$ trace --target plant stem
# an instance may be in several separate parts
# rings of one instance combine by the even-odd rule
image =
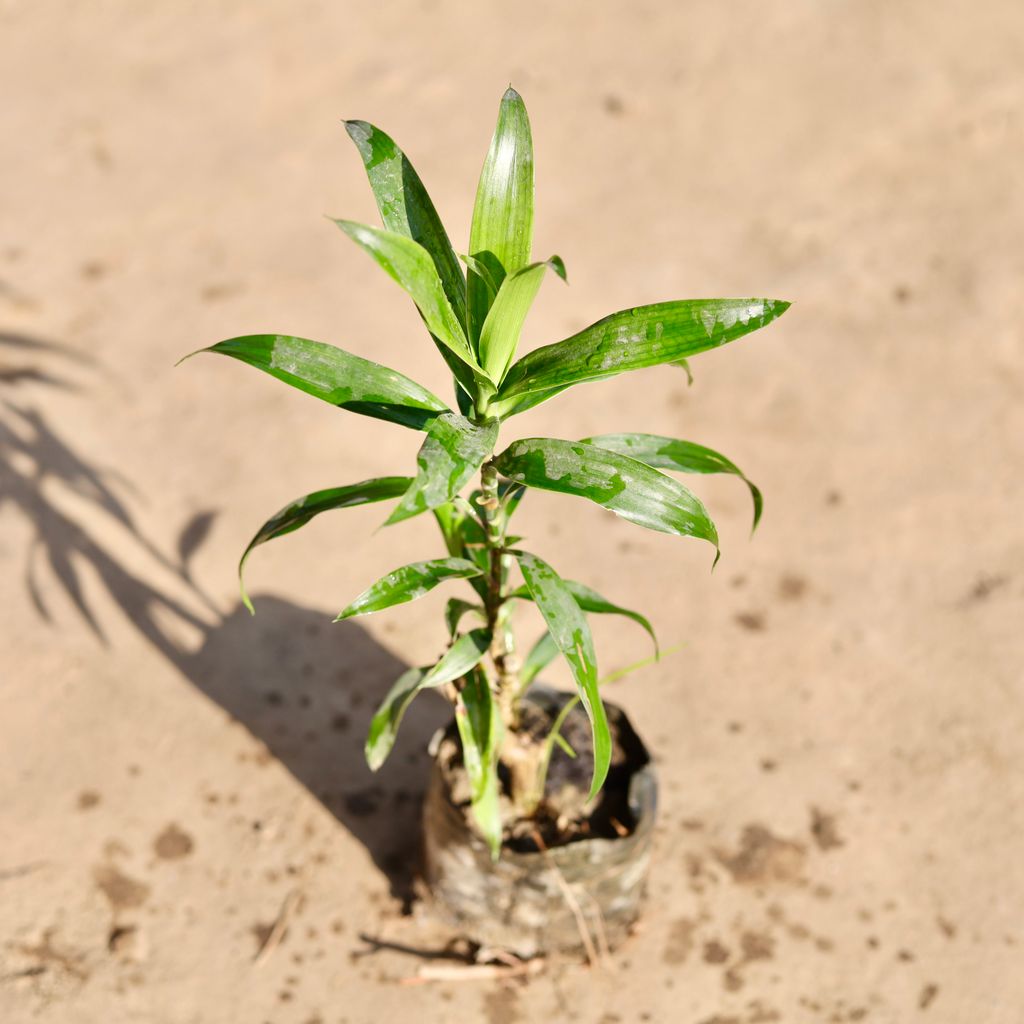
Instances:
[[[517,724],[517,664],[509,643],[504,588],[504,518],[498,496],[498,476],[493,461],[487,461],[481,469],[481,506],[489,564],[485,605],[488,629],[492,632],[491,654],[497,674],[497,695],[503,720],[507,727],[514,730]]]

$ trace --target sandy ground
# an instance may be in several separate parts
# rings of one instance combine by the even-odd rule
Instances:
[[[1024,1018],[1024,631],[1024,347],[1018,310],[1024,270],[1024,14],[1018,0],[742,3],[411,4],[11,2],[0,3],[0,608],[0,1021],[347,1024],[393,1020],[709,1024],[777,1022],[1016,1022]],[[268,329],[323,339],[391,364],[447,395],[445,374],[404,296],[320,215],[375,219],[371,197],[339,117],[367,117],[393,133],[415,160],[456,240],[466,237],[476,177],[508,79],[528,101],[538,156],[538,253],[564,256],[572,285],[547,284],[527,325],[528,344],[555,339],[617,307],[679,296],[765,294],[795,301],[771,330],[695,361],[696,384],[657,370],[579,389],[505,428],[507,437],[638,429],[703,441],[734,457],[766,491],[766,520],[750,542],[748,495],[732,480],[699,482],[723,534],[723,561],[712,576],[705,546],[646,533],[569,497],[532,495],[521,512],[531,546],[565,572],[652,614],[664,641],[686,649],[614,689],[659,759],[663,797],[647,916],[610,969],[556,963],[527,983],[402,984],[424,961],[377,942],[434,950],[446,940],[419,903],[405,916],[427,737],[445,716],[441,702],[415,707],[391,764],[373,778],[360,758],[371,707],[403,665],[437,656],[442,595],[356,625],[331,626],[332,614],[383,571],[439,550],[426,520],[380,533],[373,509],[328,517],[252,559],[255,620],[238,606],[233,566],[252,529],[287,500],[318,487],[410,469],[418,435],[330,409],[225,359],[171,366],[182,353],[231,335]],[[642,655],[644,638],[631,624],[599,623],[599,655],[607,668]],[[284,905],[293,913],[284,940],[258,963],[254,955]]]

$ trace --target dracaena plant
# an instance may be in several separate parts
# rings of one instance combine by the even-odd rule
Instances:
[[[395,568],[354,599],[336,618],[344,621],[417,599],[440,585],[463,580],[469,589],[445,605],[446,651],[435,664],[411,668],[395,682],[372,719],[364,753],[375,771],[386,760],[409,702],[426,689],[440,690],[452,702],[477,825],[496,857],[502,841],[502,792],[513,816],[530,817],[543,797],[544,777],[555,742],[572,752],[559,733],[568,704],[543,741],[520,728],[521,702],[542,668],[559,654],[566,659],[593,732],[592,799],[608,774],[611,744],[587,614],[626,614],[654,636],[647,619],[560,575],[510,533],[510,520],[527,490],[538,488],[589,500],[646,529],[706,540],[719,552],[716,528],[700,500],[668,472],[735,474],[751,488],[755,527],[762,507],[760,493],[728,458],[694,443],[645,433],[609,434],[572,440],[528,436],[496,451],[500,425],[575,385],[661,364],[686,367],[686,359],[744,336],[782,315],[788,302],[751,298],[669,301],[616,311],[573,335],[516,358],[523,322],[547,272],[567,276],[560,257],[533,260],[534,176],[531,130],[523,99],[510,87],[501,100],[497,124],[479,179],[467,253],[458,257],[421,180],[405,155],[388,135],[363,120],[344,123],[365,167],[384,227],[337,220],[337,225],[413,298],[429,336],[454,377],[457,410],[400,372],[321,342],[276,333],[235,337],[204,350],[238,359],[332,405],[425,433],[414,475],[380,477],[314,492],[291,503],[266,522],[244,550],[239,574],[256,546],[300,528],[322,512],[394,499],[389,526],[429,511],[437,521],[447,554]],[[525,658],[518,657],[512,629],[512,609],[521,600],[535,603],[547,630]],[[475,476],[477,488],[463,495]]]

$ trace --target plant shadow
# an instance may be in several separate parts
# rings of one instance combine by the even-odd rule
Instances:
[[[201,646],[193,654],[176,654],[172,660],[194,685],[241,723],[267,749],[255,758],[274,757],[364,845],[407,914],[414,900],[419,860],[420,813],[430,767],[427,745],[432,734],[450,718],[450,710],[440,699],[415,701],[403,720],[401,734],[391,757],[377,773],[370,772],[363,757],[363,745],[372,715],[393,681],[408,667],[356,623],[332,623],[328,614],[269,595],[254,595],[255,618],[240,605],[204,633]]]
[[[173,558],[162,553],[138,525],[130,509],[131,485],[84,454],[25,398],[13,402],[10,393],[45,389],[80,390],[65,374],[72,362],[87,366],[90,361],[57,342],[0,331],[0,511],[10,508],[32,525],[32,537],[21,564],[25,591],[39,618],[54,626],[57,621],[43,577],[44,569],[101,645],[113,643],[82,577],[92,577],[136,631],[202,693],[219,704],[263,745],[256,759],[275,758],[364,845],[406,911],[412,904],[417,870],[420,807],[428,773],[427,739],[451,714],[442,702],[418,701],[404,718],[402,733],[388,763],[374,775],[363,760],[363,740],[374,710],[396,677],[408,667],[354,623],[332,624],[330,614],[267,595],[257,596],[255,619],[239,603],[224,616],[193,579],[189,565],[209,536],[217,511],[201,509],[182,526]],[[81,498],[84,514],[70,512],[52,497],[55,490]],[[135,572],[122,554],[130,547],[143,554],[143,568]]]

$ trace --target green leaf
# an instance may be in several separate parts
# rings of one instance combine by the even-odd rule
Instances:
[[[470,256],[486,264],[494,288],[500,288],[503,278],[526,265],[530,261],[533,227],[534,188],[532,137],[526,109],[521,97],[510,87],[502,97],[496,128],[479,180],[470,232]],[[486,280],[471,268],[468,275],[468,295],[470,339],[475,345],[487,315],[490,300]]]
[[[559,649],[550,633],[546,631],[537,641],[531,649],[524,660],[520,673],[521,691],[525,691],[540,672],[544,670],[560,653]]]
[[[484,608],[476,603],[457,598],[452,598],[447,602],[445,612],[445,622],[451,639],[455,638],[459,623],[464,615],[474,613],[485,616]]]
[[[478,424],[452,412],[447,412],[436,417],[430,428],[417,456],[418,474],[386,523],[390,525],[437,507],[451,500],[492,453],[497,437],[499,426],[497,419]]]
[[[338,227],[371,255],[378,264],[409,293],[417,306],[431,334],[470,367],[479,370],[466,338],[463,328],[446,295],[433,260],[428,252],[419,244],[402,234],[336,218]]]
[[[790,307],[788,302],[766,299],[713,299],[673,301],[627,309],[608,316],[567,339],[529,352],[510,369],[499,392],[501,407],[495,413],[503,416],[506,403],[530,393],[541,392],[590,380],[601,379],[624,372],[679,360],[722,345],[767,325]]]
[[[544,438],[533,438],[515,442],[494,459],[498,470],[511,480],[533,487],[585,497],[610,510],[626,520],[656,531],[705,539],[718,548],[717,531],[701,502],[679,482],[636,460],[586,443]]]
[[[562,581],[570,592],[578,605],[584,612],[600,614],[617,614],[628,618],[640,625],[650,635],[657,653],[658,645],[656,636],[650,621],[642,614],[614,604],[592,589],[580,583],[566,579]],[[527,587],[519,587],[508,596],[520,599],[531,599],[532,595]]]
[[[403,717],[409,705],[422,687],[422,682],[428,670],[424,668],[410,668],[393,684],[371,721],[364,749],[366,762],[372,771],[377,771],[387,758],[394,744]]]
[[[299,529],[320,513],[332,510],[352,507],[397,497],[406,491],[411,481],[409,477],[385,477],[371,479],[354,484],[317,491],[300,498],[279,511],[263,525],[250,541],[241,558],[238,569],[241,597],[247,609],[254,614],[254,610],[244,584],[244,569],[251,552],[261,544]]]
[[[546,562],[527,552],[519,551],[515,553],[527,586],[541,614],[556,645],[569,664],[582,702],[590,719],[594,740],[594,769],[589,799],[595,796],[605,781],[611,758],[611,737],[604,709],[598,691],[597,665],[591,634],[585,617],[568,586]]]
[[[467,254],[460,254],[460,258],[464,261],[468,269],[474,272],[480,279],[486,288],[488,309],[498,291],[498,286],[487,264],[483,261]],[[496,261],[492,260],[492,264]]]
[[[545,271],[550,267],[565,281],[565,267],[559,256],[553,256],[549,260],[528,265],[506,276],[497,292],[480,333],[478,345],[480,363],[489,377],[499,385],[515,355],[525,318],[535,298]]]
[[[763,508],[763,499],[760,491],[733,462],[712,449],[688,442],[658,435],[631,433],[601,435],[585,439],[587,443],[634,458],[654,468],[701,474],[727,473],[738,476],[749,488],[753,503],[753,526],[756,530]]]
[[[424,431],[438,414],[448,410],[443,402],[426,389],[394,370],[354,355],[332,345],[292,336],[265,334],[232,338],[198,351],[217,353],[237,359],[328,403],[360,414],[393,422]]]
[[[501,720],[496,710],[486,676],[482,671],[476,669],[458,695],[455,711],[456,722],[462,744],[463,761],[471,787],[471,808],[478,825],[491,851],[492,859],[498,860],[502,840],[497,761],[501,738]]]
[[[432,259],[446,296],[460,325],[466,324],[466,283],[463,273],[440,218],[420,178],[406,156],[386,133],[365,121],[351,120],[345,122],[345,129],[360,153],[385,227],[391,231],[409,238],[423,247]]]
[[[480,568],[467,560],[456,558],[445,558],[412,563],[397,569],[383,577],[360,595],[337,616],[336,621],[374,612],[422,597],[439,584],[451,579],[476,577],[481,574]]]
[[[438,686],[462,677],[475,667],[486,654],[491,644],[491,632],[481,627],[459,637],[426,675],[422,685],[427,686]]]

